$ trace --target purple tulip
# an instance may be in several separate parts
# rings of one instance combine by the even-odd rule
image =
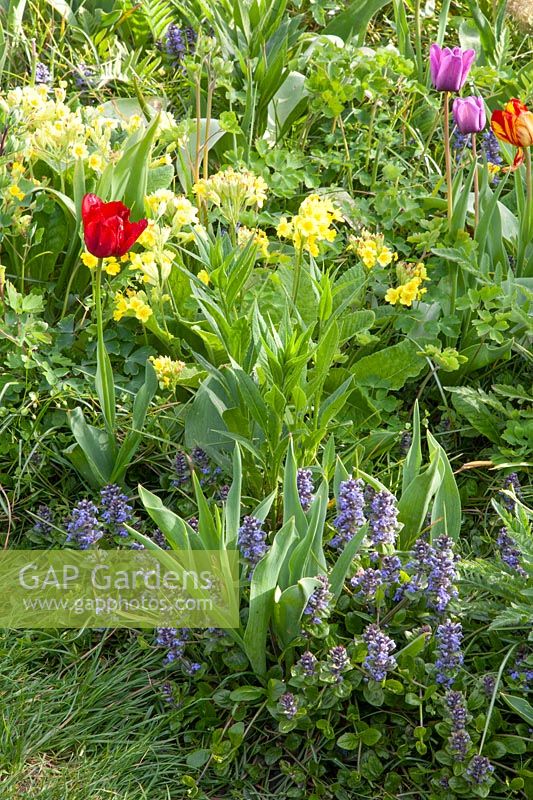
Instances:
[[[436,44],[432,44],[430,50],[430,68],[432,81],[436,90],[440,91],[457,92],[463,87],[476,54],[474,50],[470,49],[465,51],[458,47],[451,49],[447,47],[443,48]]]
[[[465,98],[455,98],[453,103],[452,110],[455,124],[462,135],[477,133],[483,130],[486,124],[486,117],[483,99],[480,97],[470,96]]]

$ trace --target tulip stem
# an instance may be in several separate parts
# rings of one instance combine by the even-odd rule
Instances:
[[[105,347],[101,295],[101,283],[103,259],[99,258],[95,271],[94,298],[97,326],[97,358],[96,387],[107,429],[110,434],[114,435],[115,417],[115,404],[113,376],[110,361]]]
[[[525,154],[526,180],[526,211],[527,233],[526,241],[529,241],[531,237],[533,224],[533,190],[532,169],[531,148],[529,147],[524,148]]]
[[[475,229],[477,229],[479,221],[479,180],[477,158],[477,146],[476,133],[472,133],[472,154],[474,162],[474,219]]]
[[[450,136],[449,101],[450,92],[446,91],[444,93],[444,134],[445,156],[445,164],[447,191],[447,211],[449,224],[451,222],[453,210],[452,178],[451,159]]]

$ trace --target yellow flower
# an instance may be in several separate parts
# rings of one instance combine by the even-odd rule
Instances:
[[[174,360],[167,356],[160,356],[156,357],[152,356],[149,358],[152,362],[161,388],[175,388],[182,372],[185,367],[185,362]]]
[[[152,311],[150,307],[145,305],[138,309],[135,313],[136,318],[144,324],[146,323],[152,314]]]
[[[185,225],[194,225],[198,223],[198,210],[185,196],[174,196],[173,204],[175,211],[173,218],[173,224],[174,228],[178,229]]]
[[[350,236],[347,249],[356,252],[366,268],[370,270],[377,264],[383,267],[388,266],[392,261],[397,259],[397,254],[384,244],[384,235],[377,233],[372,234],[368,230],[363,229],[359,237]]]
[[[84,265],[90,269],[94,269],[98,263],[98,258],[86,251],[81,254],[81,260]]]
[[[17,178],[21,176],[24,172],[25,170],[24,166],[21,162],[15,161],[14,161],[11,168],[11,174],[13,178]]]
[[[210,277],[208,272],[204,269],[200,270],[197,276],[198,278],[204,285],[208,286],[210,283]]]
[[[113,276],[119,274],[121,269],[117,259],[113,257],[109,257],[104,259],[103,264],[103,269],[108,275]]]
[[[400,290],[396,287],[397,288],[390,287],[387,291],[385,295],[385,299],[388,303],[392,304],[396,304],[398,302]]]
[[[245,247],[249,240],[252,238],[260,253],[265,258],[267,258],[269,254],[268,248],[269,244],[268,238],[266,234],[263,230],[256,228],[250,229],[245,226],[240,226],[237,233],[237,242],[240,247]]]
[[[74,158],[79,159],[84,159],[88,157],[88,150],[85,144],[81,142],[79,142],[72,145],[71,150],[71,154]]]
[[[120,321],[125,314],[127,313],[128,309],[128,301],[121,292],[117,292],[115,296],[115,307],[113,317],[115,321]]]
[[[282,217],[277,227],[276,232],[279,238],[291,238],[293,231],[293,227],[292,223],[288,221],[286,217]]]
[[[236,224],[243,209],[250,206],[262,207],[266,198],[268,187],[263,178],[247,170],[241,170],[237,171],[231,168],[221,171],[206,179],[202,179],[193,185],[193,191],[200,200],[204,199],[220,208],[221,213],[231,224]]]
[[[20,201],[24,200],[25,194],[18,185],[14,184],[9,187],[8,192],[11,197],[15,198]]]
[[[101,171],[103,166],[102,158],[99,154],[94,153],[89,156],[88,163],[89,167],[95,171]]]
[[[155,224],[153,220],[148,220],[148,225],[139,238],[138,241],[143,247],[150,248],[154,246],[156,242],[155,229]]]

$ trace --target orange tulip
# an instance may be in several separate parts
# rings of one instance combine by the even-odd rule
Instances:
[[[495,135],[500,139],[519,148],[511,169],[515,169],[524,161],[524,154],[522,148],[533,146],[533,113],[519,99],[513,98],[506,104],[505,109],[493,112],[491,120],[491,127]]]

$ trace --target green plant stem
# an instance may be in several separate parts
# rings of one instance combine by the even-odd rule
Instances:
[[[115,417],[114,396],[114,386],[109,382],[112,377],[111,368],[108,355],[105,347],[101,293],[101,284],[103,259],[99,258],[95,271],[94,286],[94,299],[97,323],[97,362],[96,383],[106,427],[110,435],[114,436],[114,421]]]
[[[533,227],[533,189],[532,168],[531,147],[526,147],[525,152],[526,180],[526,217],[527,229],[526,244],[530,241]]]
[[[474,220],[475,230],[477,230],[479,219],[479,180],[477,160],[477,146],[476,133],[472,133],[472,154],[474,162]]]
[[[293,284],[292,299],[293,303],[296,304],[300,281],[302,263],[303,259],[303,248],[299,247],[297,251],[297,255],[296,259]]]
[[[414,0],[414,13],[415,35],[415,44],[417,67],[418,75],[418,79],[422,84],[424,77],[424,62],[422,54],[422,32],[420,12],[420,0]]]
[[[449,103],[449,92],[445,91],[444,94],[444,135],[445,157],[445,164],[447,191],[447,204],[448,222],[451,223],[453,208],[453,200],[451,159],[450,136]]]

